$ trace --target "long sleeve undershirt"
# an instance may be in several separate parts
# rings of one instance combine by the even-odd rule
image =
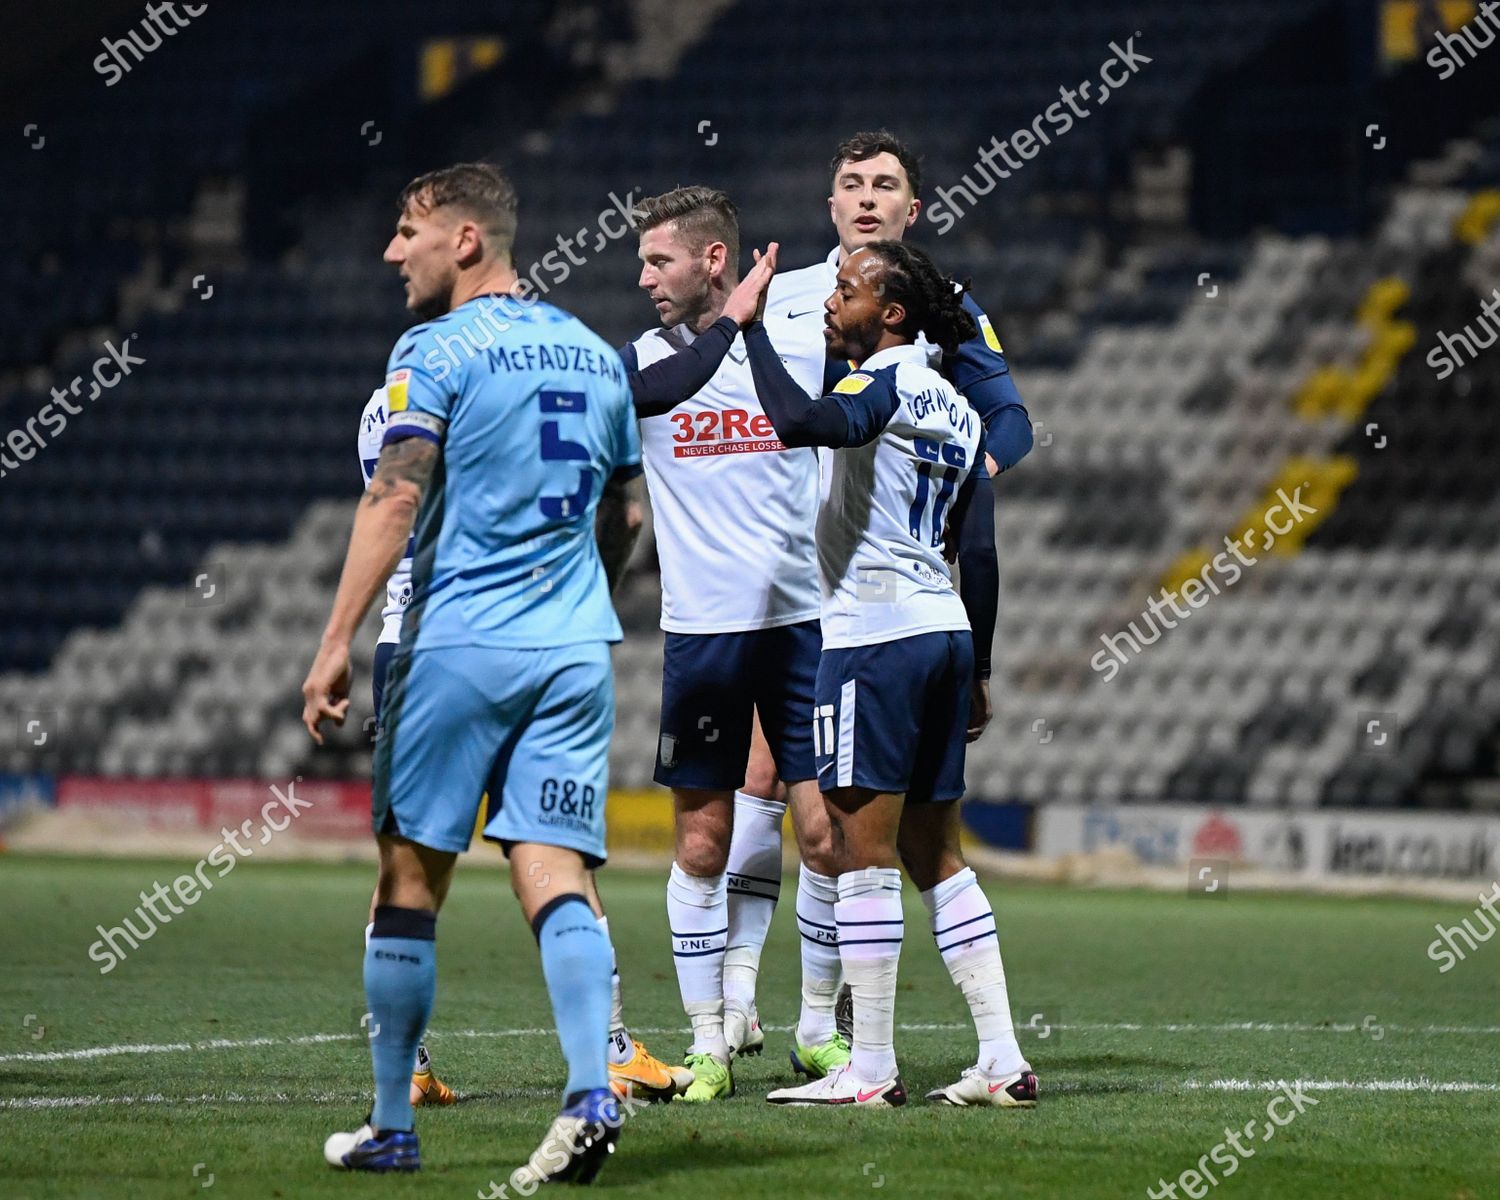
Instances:
[[[729,316],[720,318],[685,348],[644,368],[638,368],[634,347],[628,346],[621,351],[637,415],[642,418],[664,415],[697,393],[712,379],[739,332],[738,324]]]

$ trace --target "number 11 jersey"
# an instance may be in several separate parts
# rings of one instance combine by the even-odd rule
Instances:
[[[944,557],[945,528],[951,505],[977,459],[983,436],[979,415],[954,386],[927,365],[927,347],[911,344],[887,348],[871,356],[832,389],[849,422],[849,444],[824,453],[820,508],[816,526],[822,590],[822,627],[824,650],[870,645],[935,632],[970,630],[970,623]]]

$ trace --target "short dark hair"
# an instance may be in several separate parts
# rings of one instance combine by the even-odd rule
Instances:
[[[489,163],[475,162],[457,164],[420,175],[406,185],[399,197],[399,211],[403,213],[411,206],[430,211],[439,207],[454,206],[477,220],[499,244],[496,248],[508,255],[512,252],[516,235],[518,202],[514,185],[500,168]]]
[[[676,188],[660,195],[644,199],[634,207],[634,226],[639,234],[668,222],[676,222],[692,254],[700,253],[713,241],[723,242],[727,249],[727,262],[732,270],[737,270],[739,261],[739,233],[737,208],[724,191],[701,185]]]
[[[913,339],[919,331],[947,355],[955,353],[959,345],[975,337],[978,332],[977,323],[963,305],[966,288],[943,274],[923,251],[902,242],[886,239],[861,248],[880,257],[886,268],[881,285],[883,300],[901,303],[908,316],[898,333]]]
[[[882,153],[890,153],[899,161],[907,176],[914,195],[920,196],[922,177],[921,157],[889,130],[858,132],[838,146],[830,165],[830,186],[836,184],[840,168],[847,162],[865,161]]]

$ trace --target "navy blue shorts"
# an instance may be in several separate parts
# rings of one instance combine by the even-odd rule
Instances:
[[[398,642],[381,642],[376,645],[372,665],[372,681],[374,712],[377,719],[377,728],[380,717],[385,683],[391,660],[398,646]]]
[[[745,777],[752,731],[752,710],[757,710],[781,780],[790,784],[815,778],[811,724],[815,682],[821,649],[820,622],[811,621],[762,630],[716,634],[666,634],[660,732],[655,781],[670,788],[724,791],[740,789]]]
[[[972,635],[967,631],[929,633],[872,645],[824,650],[817,673],[814,739],[820,790],[852,786],[888,793],[904,793],[908,802],[952,801],[961,797],[974,662]]]

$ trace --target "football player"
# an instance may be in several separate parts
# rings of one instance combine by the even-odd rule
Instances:
[[[656,1058],[642,1042],[635,1040],[624,1023],[620,975],[616,963],[613,968],[609,1049],[610,1088],[623,1099],[628,1092],[649,1100],[667,1099],[685,1089],[693,1079],[687,1069],[669,1065]],[[411,545],[387,583],[381,630],[375,650],[372,672],[374,708],[378,723],[387,671],[400,639],[402,618],[411,597]],[[367,489],[372,481],[389,415],[385,387],[374,390],[361,416],[358,440],[361,469]],[[642,521],[639,502],[633,501],[621,512],[627,528],[621,531],[598,531],[611,591],[617,583]],[[456,1093],[433,1074],[430,1055],[424,1043],[418,1045],[411,1086],[412,1105],[455,1103]],[[602,930],[608,935],[608,925],[594,875],[590,871],[588,898]],[[366,928],[366,944],[373,926],[375,901],[372,897],[370,923]],[[622,548],[609,555],[611,545]]]
[[[610,646],[622,637],[606,576],[595,527],[619,530],[620,519],[595,520],[600,509],[624,510],[639,469],[639,440],[623,365],[612,349],[575,318],[547,303],[511,315],[486,355],[435,374],[429,358],[479,314],[486,299],[515,293],[516,194],[504,173],[486,164],[463,164],[414,179],[402,193],[397,227],[384,255],[405,280],[408,308],[425,320],[396,341],[385,378],[390,416],[372,483],[360,504],[329,620],[303,688],[305,727],[321,743],[320,723],[347,716],[352,637],[416,531],[412,597],[387,680],[376,759],[372,822],[380,855],[375,921],[364,962],[375,1086],[374,1108],[360,1129],[330,1135],[323,1151],[331,1165],[366,1171],[416,1171],[421,1163],[409,1092],[410,1067],[432,1007],[436,983],[435,928],[458,854],[470,844],[482,794],[491,798],[482,831],[510,857],[512,887],[535,936],[568,1074],[560,1111],[528,1165],[511,1176],[517,1186],[592,1179],[619,1138],[621,1117],[606,1067],[613,951],[588,902],[588,872],[604,861],[608,750],[615,715]]]
[[[775,276],[765,308],[778,350],[791,358],[822,349],[824,301],[835,290],[838,268],[854,251],[879,240],[901,240],[921,213],[921,165],[918,155],[888,130],[856,133],[837,146],[831,162],[828,210],[839,241],[823,262]],[[780,825],[772,763],[758,741],[752,747],[750,770],[736,802],[734,838],[730,851],[730,941],[725,986],[741,988],[741,1002],[754,1012],[755,969],[770,920],[776,892],[756,877],[775,873],[762,868],[780,861]],[[1017,464],[1033,446],[1031,425],[991,320],[966,290],[961,301],[977,328],[950,352],[940,351],[918,334],[917,343],[928,349],[929,361],[974,405],[986,427],[989,472],[993,477]],[[922,861],[934,863],[934,874],[921,881],[924,888],[950,880],[966,870],[957,847],[957,822],[935,854],[923,847]],[[851,1030],[848,987],[838,992],[838,1031],[847,1038]],[[809,888],[799,887],[799,927],[803,935],[831,936],[800,918],[802,898]]]
[[[707,1102],[732,1095],[731,1053],[753,1051],[763,1039],[753,1012],[725,995],[725,951],[731,926],[727,872],[732,831],[740,816],[735,791],[746,775],[754,718],[757,713],[777,772],[786,785],[806,878],[824,880],[823,896],[798,903],[828,936],[819,955],[803,954],[803,1007],[792,1053],[793,1065],[816,1079],[847,1061],[848,1046],[835,1029],[832,1008],[839,964],[831,943],[834,891],[828,870],[829,824],[816,784],[812,739],[812,699],[820,646],[813,516],[816,508],[817,460],[810,448],[789,449],[777,439],[757,396],[738,329],[755,317],[755,290],[770,279],[765,264],[738,283],[738,213],[727,195],[710,188],[689,186],[644,201],[637,207],[642,286],[655,306],[660,324],[621,351],[627,367],[643,379],[696,352],[716,367],[693,392],[635,389],[662,576],[665,659],[656,781],[673,790],[676,852],[668,886],[668,914],[681,996],[694,1030],[686,1061],[696,1078],[681,1099]],[[821,393],[826,355],[821,346],[806,346],[787,366],[809,392]],[[780,848],[760,872],[764,886],[780,885]]]
[[[373,710],[376,715],[376,735],[386,672],[400,637],[401,619],[411,595],[411,545],[409,540],[406,551],[386,584],[386,602],[381,612],[382,627],[375,649],[372,668]],[[388,416],[385,390],[383,386],[373,391],[361,415],[357,443],[360,466],[365,488],[369,488],[378,461]],[[415,1107],[424,1104],[451,1105],[458,1099],[453,1090],[435,1076],[427,1046],[418,1043],[410,1087],[411,1102]],[[376,899],[372,893],[369,917],[364,933],[367,947],[374,926]]]
[[[891,240],[873,242],[845,256],[824,307],[828,353],[858,368],[816,400],[788,372],[761,323],[749,327],[746,343],[757,391],[779,437],[788,446],[825,446],[817,535],[824,647],[817,674],[815,736],[819,781],[833,826],[838,885],[836,916],[840,961],[854,999],[851,1062],[820,1080],[769,1094],[775,1104],[898,1106],[906,1101],[893,1041],[897,963],[904,933],[899,862],[904,862],[923,895],[946,966],[969,1005],[979,1039],[978,1061],[957,1082],[928,1094],[930,1100],[959,1105],[1033,1106],[1037,1081],[1016,1042],[993,913],[958,846],[958,802],[962,794],[965,744],[981,735],[991,716],[988,678],[998,587],[984,425],[977,410],[933,367],[918,335],[949,356],[977,332],[961,292],[921,252]],[[960,588],[956,590],[943,552],[951,527],[957,530]]]

